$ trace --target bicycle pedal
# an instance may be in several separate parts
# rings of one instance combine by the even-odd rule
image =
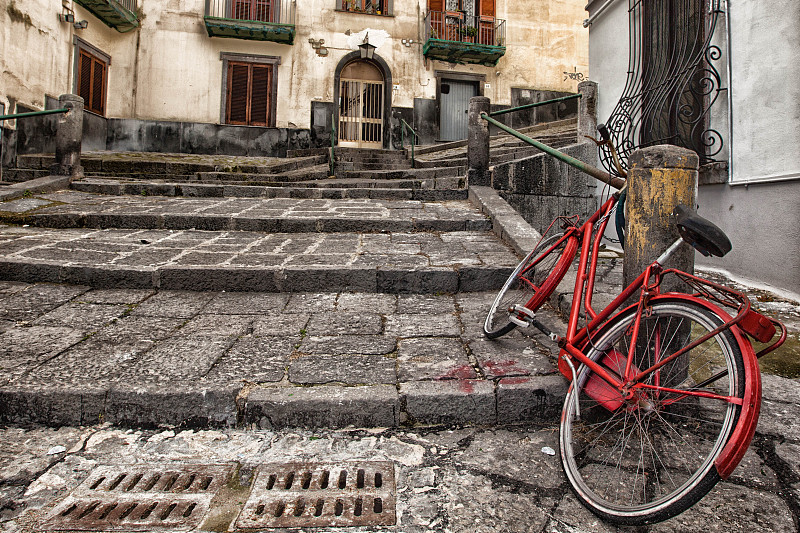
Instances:
[[[526,327],[530,326],[535,317],[535,313],[529,309],[517,303],[509,308],[509,321],[521,327]]]

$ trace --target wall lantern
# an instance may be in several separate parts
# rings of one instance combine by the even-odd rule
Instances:
[[[373,59],[374,51],[376,46],[370,44],[368,38],[369,33],[367,33],[362,44],[358,45],[360,51],[360,55],[361,59]]]

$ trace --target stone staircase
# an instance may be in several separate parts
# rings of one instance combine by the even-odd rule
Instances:
[[[499,342],[484,340],[480,326],[491,301],[518,261],[519,254],[533,245],[537,234],[489,187],[466,189],[464,175],[465,146],[420,147],[414,169],[407,154],[337,150],[335,177],[329,177],[326,153],[297,153],[286,159],[158,154],[84,154],[85,178],[57,191],[27,193],[0,206],[0,423],[92,424],[100,420],[124,426],[243,427],[319,427],[511,423],[554,418],[565,388],[537,331],[514,332]],[[529,152],[510,138],[493,139],[493,161]],[[50,165],[49,156],[24,156],[20,161],[38,173]]]

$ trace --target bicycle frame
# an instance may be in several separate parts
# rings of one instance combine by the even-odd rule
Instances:
[[[648,392],[652,394],[666,393],[680,395],[669,403],[693,396],[737,404],[741,409],[739,419],[728,443],[714,464],[722,479],[726,479],[738,464],[749,446],[758,420],[761,394],[760,375],[757,359],[779,347],[787,336],[782,324],[751,309],[750,299],[739,292],[675,269],[663,269],[663,263],[678,248],[679,240],[649,266],[609,304],[599,312],[592,307],[592,295],[594,290],[600,243],[611,213],[619,197],[619,191],[613,195],[583,224],[574,223],[566,228],[565,234],[553,247],[573,238],[580,243],[580,256],[566,335],[556,338],[559,348],[558,369],[570,382],[577,376],[576,363],[585,365],[604,381],[599,387],[612,387],[628,398]],[[636,369],[632,362],[641,321],[651,303],[668,298],[698,303],[723,319],[723,324],[645,369]],[[743,351],[745,366],[745,390],[743,399],[715,394],[703,389],[728,373],[724,369],[688,390],[678,390],[659,386],[657,372],[663,367],[724,330],[730,330]],[[592,344],[592,339],[611,318],[633,307],[624,303],[638,292],[639,296],[632,328],[629,354],[613,353],[617,361],[624,361],[624,369],[618,377],[600,363],[591,359],[584,353]],[[665,275],[676,275],[694,289],[693,294],[661,292],[660,285]],[[748,336],[767,343],[774,336],[777,327],[781,332],[779,339],[755,354]],[[587,324],[579,327],[581,308],[585,309]],[[607,401],[606,409],[613,410],[622,406]],[[722,307],[736,309],[735,315],[731,317]],[[643,383],[655,373],[656,384]],[[572,263],[578,246],[572,246]]]

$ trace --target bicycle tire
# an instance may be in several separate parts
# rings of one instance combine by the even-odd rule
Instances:
[[[517,325],[510,320],[509,308],[513,305],[519,304],[534,312],[540,307],[555,289],[568,270],[577,251],[578,237],[561,233],[544,239],[519,263],[495,298],[484,322],[483,330],[486,337],[490,339],[498,338],[512,331]]]
[[[695,396],[681,397],[674,393],[655,392],[624,400],[616,389],[599,378],[585,365],[581,365],[566,397],[561,419],[560,448],[563,469],[578,500],[597,516],[619,525],[644,525],[662,521],[681,513],[699,501],[721,479],[714,464],[735,429],[741,408],[733,403]],[[703,387],[724,396],[743,398],[746,378],[742,350],[731,330],[724,330],[649,376],[650,383],[654,383],[657,375],[661,386],[682,390],[700,384],[724,368],[729,374]],[[633,364],[642,369],[649,367],[656,352],[675,351],[722,324],[723,320],[710,307],[686,300],[665,298],[651,304],[652,314],[642,318]],[[637,312],[634,306],[612,318],[586,351],[587,357],[608,367],[618,367],[626,361],[630,341],[630,331]],[[581,420],[575,418],[575,394],[579,399]]]

